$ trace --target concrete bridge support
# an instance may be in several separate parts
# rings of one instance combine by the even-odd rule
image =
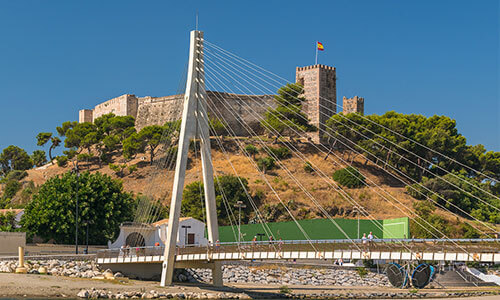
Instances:
[[[203,31],[191,31],[190,42],[190,51],[187,81],[184,102],[174,180],[167,233],[167,239],[162,269],[161,286],[172,285],[175,258],[176,240],[178,229],[182,197],[190,140],[199,137],[202,162],[205,202],[206,200],[208,241],[213,245],[219,239],[218,231],[212,161],[210,149],[209,122],[207,112],[207,97],[205,87],[203,48]],[[213,283],[218,286],[222,285],[222,271],[220,263],[213,263]]]

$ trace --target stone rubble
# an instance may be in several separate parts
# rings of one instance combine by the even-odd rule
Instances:
[[[77,294],[77,297],[88,299],[95,299],[99,298],[104,299],[173,299],[171,298],[180,299],[278,299],[282,298],[295,299],[363,299],[384,298],[407,299],[437,297],[443,298],[454,297],[479,297],[489,295],[493,295],[489,292],[443,292],[439,293],[417,292],[406,291],[386,293],[380,292],[361,292],[357,293],[353,292],[345,293],[315,293],[303,294],[283,293],[261,293],[263,294],[254,293],[250,296],[245,293],[217,292],[174,292],[172,293],[152,290],[148,292],[144,291],[132,291],[118,292],[114,293],[110,291],[100,290],[93,288],[88,290],[84,289]]]
[[[38,261],[26,261],[25,266],[28,270],[28,274],[45,274],[57,276],[62,276],[84,278],[91,278],[103,276],[103,273],[99,268],[97,264],[93,261],[69,261],[52,259],[54,260]],[[13,273],[18,265],[18,261],[0,261],[0,272]],[[118,277],[124,275],[118,274]]]
[[[390,286],[390,285],[385,275],[373,273],[369,272],[366,276],[360,277],[356,271],[351,269],[337,268],[333,269],[293,268],[272,266],[267,268],[265,267],[252,267],[236,264],[233,265],[229,264],[223,266],[223,279],[225,283],[248,283],[286,285],[312,285],[316,286],[327,285],[356,286]],[[30,274],[46,274],[56,276],[61,276],[83,278],[106,279],[120,279],[125,276],[118,272],[114,273],[110,270],[101,270],[98,265],[93,261],[72,261],[58,260],[54,260],[26,262],[25,266]],[[211,270],[207,269],[188,269],[176,272],[174,279],[180,282],[211,282]],[[17,261],[0,261],[0,272],[6,272],[10,273],[14,272],[17,266]]]
[[[283,285],[309,285],[320,286],[329,285],[352,286],[390,286],[386,276],[382,274],[378,274],[369,272],[366,276],[360,277],[356,270],[341,268],[327,269],[323,268],[319,269],[305,268],[272,267],[268,268],[264,267],[250,267],[242,265],[225,265],[223,268],[223,280],[227,283],[253,283]],[[187,269],[176,277],[179,281],[198,282],[211,282],[211,270],[205,269]]]
[[[156,299],[160,298],[165,299],[173,299],[171,298],[180,299],[252,299],[247,294],[243,293],[219,292],[215,292],[210,293],[204,292],[165,292],[152,290],[148,292],[144,291],[126,291],[113,293],[113,292],[105,290],[100,290],[93,288],[91,289],[82,289],[77,295],[77,297],[89,299],[95,299],[99,298],[106,299],[135,299],[139,298],[144,299]]]

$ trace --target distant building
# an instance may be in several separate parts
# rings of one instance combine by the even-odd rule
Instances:
[[[343,114],[356,113],[363,115],[364,113],[364,98],[362,97],[355,96],[352,98],[346,98],[344,95],[343,100]]]
[[[11,213],[15,215],[15,228],[19,228],[21,227],[20,224],[21,219],[24,214],[24,209],[0,209],[0,214],[5,215],[9,213]]]
[[[123,246],[138,247],[146,247],[158,245],[163,247],[165,244],[167,233],[168,223],[168,219],[164,219],[151,224],[140,224],[129,222],[123,223],[120,227],[120,232],[118,238],[112,244],[110,240],[107,246],[111,249],[119,248]],[[205,237],[205,223],[190,217],[179,219],[179,228],[177,236],[177,245],[183,247],[187,245],[195,245],[199,246],[203,245],[207,245],[208,241]]]

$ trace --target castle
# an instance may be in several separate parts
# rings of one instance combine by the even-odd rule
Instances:
[[[93,109],[84,109],[79,111],[79,122],[92,122],[97,118],[105,114],[112,113],[119,116],[133,116],[136,121],[135,125],[138,130],[150,125],[162,125],[169,121],[178,120],[182,114],[184,94],[159,97],[138,97],[134,95],[126,94],[96,105]],[[321,141],[319,132],[323,132],[327,119],[337,112],[336,79],[336,70],[333,66],[317,65],[296,68],[296,82],[304,87],[303,95],[306,100],[302,107],[303,112],[308,116],[310,123],[321,130],[311,135],[315,142]],[[246,136],[251,134],[239,123],[242,121],[247,124],[255,131],[261,132],[260,121],[255,115],[264,115],[268,106],[275,107],[273,95],[242,95],[211,91],[207,91],[209,106],[209,115],[222,115],[236,135]],[[343,97],[343,113],[364,113],[364,98],[356,96],[352,98]]]

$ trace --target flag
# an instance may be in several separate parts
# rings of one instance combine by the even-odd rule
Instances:
[[[324,51],[324,47],[322,43],[321,42],[317,42],[317,50],[322,51]]]

